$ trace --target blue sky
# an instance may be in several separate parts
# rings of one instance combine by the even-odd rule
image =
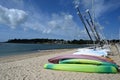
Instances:
[[[89,39],[89,38],[85,30],[83,25],[80,20],[76,12],[75,6],[77,6],[78,5],[83,15],[84,13],[85,15],[85,10],[88,9],[89,9],[92,14],[93,11],[95,15],[95,19],[97,26],[98,30],[102,36],[104,39],[104,37],[108,39],[118,39],[120,36],[119,37],[120,25],[120,1],[118,0],[94,0],[94,4],[92,7],[92,0],[0,0],[0,42],[3,41],[7,41],[8,39],[21,38],[19,39],[43,38],[62,39],[70,40],[77,39]]]

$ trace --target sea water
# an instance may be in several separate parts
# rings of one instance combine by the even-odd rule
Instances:
[[[17,55],[18,53],[18,55],[21,54],[29,54],[30,52],[37,51],[46,50],[61,49],[65,49],[76,48],[80,48],[90,46],[88,45],[82,45],[68,44],[24,44],[10,43],[0,43],[0,57],[5,56]]]

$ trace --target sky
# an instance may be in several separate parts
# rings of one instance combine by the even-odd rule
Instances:
[[[88,19],[88,16],[85,11],[86,11],[88,8],[92,16],[95,21],[96,27],[98,31],[101,36],[101,38],[112,39],[119,39],[120,35],[119,33],[120,29],[120,1],[118,0],[0,0],[0,42],[6,41],[10,39],[27,39],[40,38],[59,39],[71,40],[76,39],[89,39],[89,38],[82,23],[77,14],[77,11],[75,7],[78,6],[82,14],[82,15],[86,15]],[[90,30],[88,24],[87,26],[93,38],[94,40],[94,38],[91,31]]]

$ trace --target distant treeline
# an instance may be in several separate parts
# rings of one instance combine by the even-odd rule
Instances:
[[[70,40],[56,39],[11,39],[6,42],[8,43],[34,43],[39,44],[40,42],[40,44],[44,43],[42,44],[47,43],[45,44],[49,43],[60,44],[90,44],[94,43],[90,40],[81,40],[83,39],[77,40]]]
[[[70,40],[56,39],[11,39],[6,42],[8,43],[29,43],[42,44],[46,44],[44,43],[48,44],[46,43],[50,44],[48,43],[61,44],[93,44],[93,41],[89,40],[82,40],[84,39],[76,40]],[[116,43],[120,41],[120,40],[108,40],[108,42],[112,43]],[[99,43],[96,41],[94,41],[94,43]],[[102,41],[101,40],[101,42],[102,42]]]

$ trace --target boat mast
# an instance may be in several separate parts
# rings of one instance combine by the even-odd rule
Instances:
[[[88,10],[87,12],[90,18],[91,23],[95,32],[97,36],[97,40],[100,41],[100,36],[97,31],[96,27],[91,16],[90,12]]]
[[[77,8],[77,13],[79,16],[85,28],[90,39],[91,40],[93,41],[91,36],[88,30],[85,22],[84,23],[84,19],[77,5],[76,10]]]
[[[96,40],[98,41],[98,39],[95,32],[94,33],[94,28],[93,30],[92,26],[89,21],[86,17],[85,15],[84,17],[91,30]]]

